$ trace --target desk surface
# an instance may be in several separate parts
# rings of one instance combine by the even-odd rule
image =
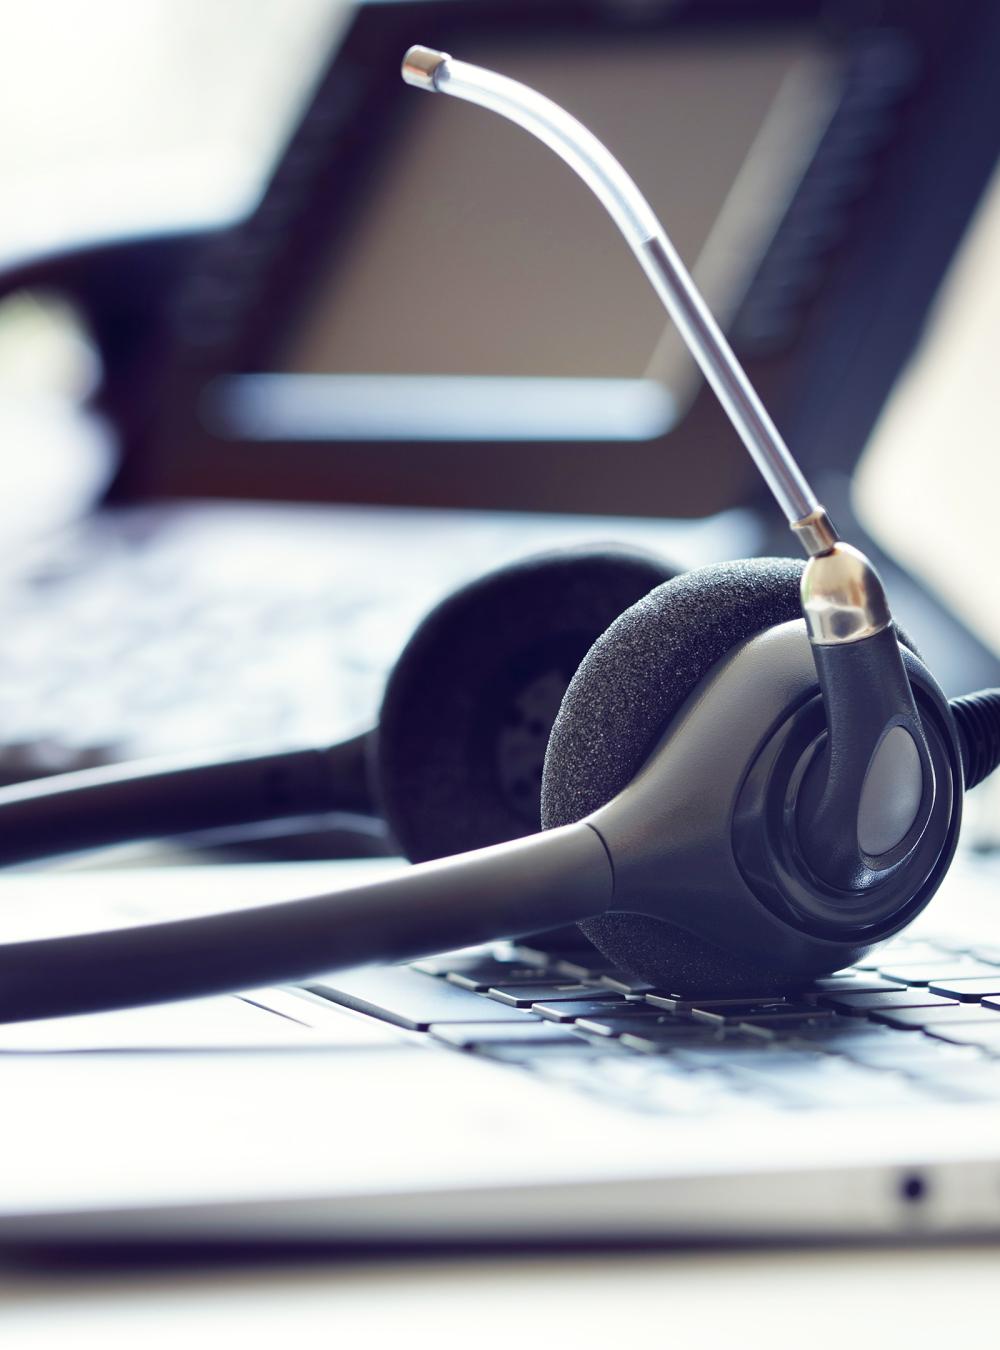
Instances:
[[[117,1270],[0,1266],[0,1321],[4,1344],[22,1350],[65,1345],[73,1350],[178,1347],[377,1346],[405,1340],[408,1345],[557,1346],[584,1335],[588,1344],[634,1343],[637,1332],[650,1345],[737,1347],[748,1350],[807,1344],[810,1350],[874,1345],[918,1347],[995,1344],[984,1324],[995,1310],[1000,1247],[992,1245],[908,1249],[839,1249],[632,1253],[367,1260],[333,1259]]]

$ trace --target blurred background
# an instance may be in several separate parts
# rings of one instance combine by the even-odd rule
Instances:
[[[206,7],[189,0],[103,0],[86,8],[61,0],[43,0],[28,11],[0,13],[3,86],[0,90],[0,174],[6,205],[0,213],[0,275],[36,259],[128,237],[193,232],[227,224],[253,209],[350,12],[340,0],[299,0],[291,7],[263,0],[246,5],[227,0]],[[82,402],[97,391],[103,373],[88,316],[71,296],[43,282],[5,297],[0,308],[0,387],[4,422],[20,414],[18,430],[4,436],[9,446],[31,430],[23,415],[26,397],[40,422],[46,393]],[[55,406],[43,409],[57,424],[40,425],[29,460],[8,451],[3,468],[6,547],[48,523],[87,508],[107,483],[115,446],[95,444],[82,426],[67,429]]]
[[[492,115],[404,89],[397,72],[403,49],[418,40],[522,78],[559,100],[608,142],[652,201],[842,532],[875,552],[901,616],[951,693],[1000,680],[1000,606],[993,592],[989,503],[1000,486],[993,369],[1000,340],[1000,115],[993,74],[1000,51],[1000,13],[986,1],[622,0],[416,0],[358,5],[336,0],[91,0],[43,0],[0,11],[0,568],[11,655],[0,675],[0,737],[8,779],[133,754],[250,740],[334,735],[372,717],[383,673],[418,612],[463,575],[531,548],[597,535],[656,545],[685,566],[748,552],[795,551],[773,506],[609,220],[550,153]]]

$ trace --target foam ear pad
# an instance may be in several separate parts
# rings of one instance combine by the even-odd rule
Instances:
[[[787,559],[757,559],[713,566],[689,572],[663,584],[619,617],[595,643],[568,687],[552,731],[545,760],[542,793],[542,826],[549,828],[581,819],[619,793],[635,775],[692,689],[724,655],[768,627],[801,617],[799,586],[803,563]],[[611,961],[649,982],[679,993],[738,990],[758,992],[780,984],[779,976],[743,962],[687,932],[647,916],[608,914],[581,924],[584,933]]]
[[[388,681],[373,746],[375,791],[396,840],[409,859],[420,861],[480,847],[537,831],[540,827],[540,782],[549,732],[567,685],[584,655],[609,624],[676,570],[660,559],[635,549],[609,547],[566,550],[516,563],[466,586],[433,609],[409,641]]]

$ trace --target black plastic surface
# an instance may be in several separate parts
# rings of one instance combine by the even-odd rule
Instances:
[[[894,628],[890,627],[867,639],[835,644],[813,644],[827,730],[826,740],[804,775],[794,808],[799,844],[814,871],[830,885],[853,891],[877,885],[879,874],[900,862],[915,846],[931,818],[936,789],[949,787],[936,781],[927,742]],[[909,737],[910,755],[903,740],[900,753],[893,753],[893,772],[886,774],[874,762],[894,728]],[[862,838],[888,843],[875,854],[862,848]],[[865,790],[871,772],[878,773],[878,791]],[[936,765],[941,776],[952,772],[945,758]],[[943,847],[948,821],[937,818],[943,833],[936,846]],[[941,699],[941,715],[947,718],[947,706]]]
[[[300,900],[198,918],[0,946],[0,1021],[13,1021],[126,1007],[280,983],[304,983],[321,973],[371,963],[401,961],[574,921],[607,907],[612,897],[612,878],[606,851],[597,833],[585,823],[561,831],[510,842],[456,859],[425,863],[375,883]]]
[[[588,923],[605,953],[650,982],[678,992],[779,989],[791,978],[820,975],[852,965],[869,947],[903,927],[926,905],[946,872],[956,842],[961,813],[961,793],[939,794],[938,809],[947,810],[948,828],[944,846],[921,860],[920,874],[876,895],[854,896],[852,906],[803,879],[801,891],[786,892],[784,875],[767,878],[735,855],[730,832],[750,766],[781,724],[819,700],[812,654],[801,620],[764,631],[717,665],[675,715],[665,736],[629,785],[590,818],[608,845],[616,875],[614,930]],[[957,768],[959,754],[953,731],[941,727],[944,750]],[[763,816],[758,803],[747,815],[754,831],[762,829]],[[765,861],[772,856],[765,834],[761,853]]]
[[[8,864],[122,842],[196,832],[252,823],[336,812],[369,813],[372,808],[365,775],[365,735],[328,748],[290,751],[225,760],[144,761],[77,772],[0,788],[0,862]]]

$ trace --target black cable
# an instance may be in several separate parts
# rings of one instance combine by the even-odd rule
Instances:
[[[366,735],[331,747],[280,751],[219,761],[149,761],[91,769],[0,788],[0,864],[7,865],[78,850],[125,842],[337,811],[375,812],[365,779]]]
[[[1000,765],[1000,689],[993,689],[951,699],[950,706],[957,726],[961,748],[966,791],[975,787]]]

